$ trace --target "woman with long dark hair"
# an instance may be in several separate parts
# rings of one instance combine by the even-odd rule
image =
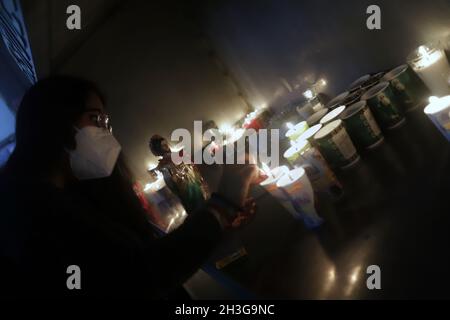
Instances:
[[[226,166],[219,190],[201,209],[188,217],[183,225],[167,236],[156,238],[131,187],[131,179],[122,158],[120,145],[112,134],[109,119],[105,112],[103,96],[94,84],[85,80],[68,76],[54,76],[38,82],[30,88],[23,98],[17,114],[16,133],[16,147],[0,176],[0,271],[1,295],[7,297],[66,297],[75,296],[98,297],[135,297],[168,298],[200,267],[220,240],[224,229],[231,225],[245,201],[249,186],[255,176],[255,167],[248,165]],[[70,286],[71,266],[80,267],[81,288]]]

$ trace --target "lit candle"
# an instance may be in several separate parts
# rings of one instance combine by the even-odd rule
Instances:
[[[444,51],[440,49],[426,46],[421,46],[408,56],[409,63],[413,69],[435,95],[446,95],[450,93],[449,81],[450,77],[450,67]]]
[[[309,143],[305,140],[301,140],[296,142],[291,146],[291,147],[287,149],[283,155],[284,158],[293,166],[295,166],[300,157],[301,154],[305,149]]]
[[[340,106],[327,113],[324,117],[322,117],[319,123],[323,125],[324,125],[330,122],[335,119],[345,110],[346,106],[345,105],[341,105],[343,106]]]
[[[306,90],[303,94],[304,97],[309,100],[313,99],[315,95],[311,89],[307,89],[309,90]]]
[[[278,193],[279,192],[278,188],[276,184],[277,182],[281,177],[289,172],[289,170],[287,166],[282,166],[275,168],[272,171],[264,162],[262,165],[262,170],[268,177],[267,179],[260,183],[262,187],[276,198],[279,196]]]
[[[311,127],[319,123],[320,119],[324,116],[326,115],[329,110],[327,107],[316,112],[309,117],[308,117],[306,121],[308,125],[309,126]]]
[[[288,123],[286,125],[291,128],[286,132],[285,136],[288,138],[292,141],[296,140],[302,133],[308,129],[308,125],[306,121],[303,121],[298,123],[294,126],[291,125],[293,124]]]
[[[244,118],[243,128],[248,129],[253,129],[257,131],[263,127],[263,123],[260,121],[259,117],[262,113],[263,111],[262,109],[258,109],[246,115],[245,120]]]
[[[314,202],[314,193],[310,182],[303,168],[297,168],[290,171],[279,179],[276,184],[279,190],[275,194],[276,197],[285,208],[291,213],[294,218],[303,220],[307,228],[315,228],[319,226],[323,223],[323,219],[319,217],[315,209]]]
[[[307,141],[306,145],[301,149],[300,156],[294,164],[294,167],[300,166],[305,169],[313,187],[314,191],[327,193],[327,194],[336,199],[342,195],[342,186],[318,149],[314,145],[313,137],[322,127],[321,123],[309,129],[299,137],[297,142],[301,145],[301,141]]]
[[[450,142],[450,95],[441,98],[433,97],[429,99],[430,103],[425,107],[424,112],[446,138]]]

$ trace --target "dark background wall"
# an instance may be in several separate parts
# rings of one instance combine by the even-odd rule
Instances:
[[[190,16],[190,7],[179,1],[154,2],[150,1],[116,1],[116,3],[104,1],[48,1],[47,7],[28,2],[26,12],[37,27],[29,33],[34,42],[38,64],[41,68],[41,76],[52,71],[80,75],[96,81],[105,92],[108,100],[108,111],[111,115],[114,132],[123,146],[133,170],[139,178],[146,178],[145,172],[148,162],[154,161],[148,149],[148,141],[152,134],[158,133],[168,137],[175,128],[193,128],[193,120],[215,120],[217,124],[233,123],[245,114],[246,106],[236,95],[234,85],[222,75],[220,70],[209,57],[209,48],[196,23]],[[66,29],[66,7],[70,4],[78,4],[82,10],[82,31],[70,31]],[[41,10],[40,19],[33,14],[37,11]]]
[[[81,75],[96,80],[105,91],[109,99],[108,107],[113,119],[114,131],[122,143],[131,163],[133,171],[140,177],[145,177],[144,168],[152,158],[147,150],[148,139],[154,132],[168,136],[173,129],[181,127],[191,128],[193,120],[215,120],[218,124],[233,122],[246,113],[247,106],[238,95],[239,89],[252,105],[258,106],[271,104],[277,96],[287,92],[287,87],[303,89],[308,81],[324,77],[328,82],[327,92],[333,95],[344,89],[352,80],[365,73],[388,68],[405,62],[405,58],[412,49],[426,41],[447,35],[450,30],[450,2],[443,0],[422,1],[418,0],[375,1],[357,0],[328,1],[250,0],[197,1],[95,0],[70,1],[62,0],[22,0],[39,76],[54,72],[63,72]],[[65,28],[66,6],[77,3],[82,9],[82,31],[70,31]],[[382,11],[382,30],[370,31],[366,29],[366,7],[371,4],[378,4]],[[212,49],[229,70],[231,77],[225,77],[223,67],[219,67],[211,57]]]

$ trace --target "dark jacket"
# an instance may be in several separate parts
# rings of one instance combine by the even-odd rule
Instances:
[[[127,205],[121,205],[118,199],[107,201],[107,206],[98,204],[103,202],[86,195],[84,187],[60,190],[49,184],[33,182],[19,182],[12,177],[2,176],[0,183],[0,284],[0,296],[13,297],[66,297],[75,296],[98,297],[136,297],[165,298],[185,281],[202,265],[221,238],[221,228],[215,217],[207,211],[201,210],[189,216],[181,227],[163,238],[156,238],[151,227],[142,216],[127,217]],[[69,276],[66,269],[71,265],[78,265],[81,270],[81,290],[68,290],[66,283]]]

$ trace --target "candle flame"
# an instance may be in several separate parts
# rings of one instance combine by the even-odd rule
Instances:
[[[443,58],[443,54],[440,50],[435,51],[429,50],[431,49],[423,45],[417,49],[420,58],[418,62],[417,61],[417,66],[420,68],[425,68],[435,63],[439,60]]]
[[[425,46],[423,45],[418,48],[418,50],[419,54],[423,57],[425,57],[423,58],[429,57],[428,48]]]
[[[314,92],[313,94],[312,90],[309,89],[307,90],[303,93],[304,97],[308,99],[312,99],[314,96]]]

